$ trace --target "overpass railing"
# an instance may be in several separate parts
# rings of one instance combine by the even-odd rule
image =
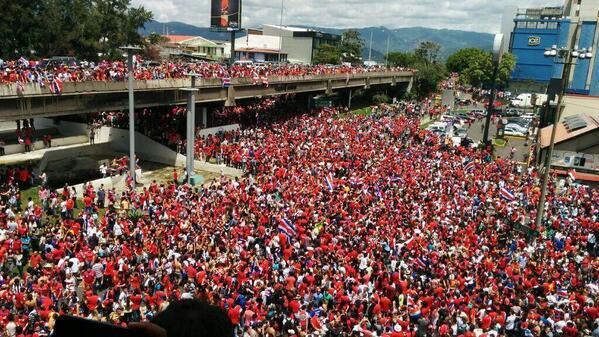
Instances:
[[[317,75],[282,76],[269,76],[268,81],[269,85],[280,83],[307,82],[314,81],[366,79],[367,78],[411,77],[414,73],[410,71],[389,71],[385,72],[368,72],[352,74]],[[62,95],[79,95],[89,93],[100,93],[121,92],[127,90],[127,82],[123,81],[86,81],[84,82],[64,82],[63,85]],[[43,87],[36,83],[27,83],[23,85],[14,84],[0,86],[0,99],[16,98],[20,97],[53,96],[48,86]],[[143,80],[138,80],[134,82],[136,91],[147,91],[172,90],[191,86],[191,81],[188,77],[179,79]],[[222,78],[200,78],[196,80],[196,87],[201,88],[209,88],[222,87]],[[232,86],[240,86],[263,85],[261,84],[255,84],[253,78],[233,78],[231,82]]]

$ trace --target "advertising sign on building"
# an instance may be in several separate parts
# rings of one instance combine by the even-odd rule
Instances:
[[[211,17],[210,24],[211,30],[218,31],[236,30],[241,29],[241,0],[211,0]]]
[[[531,46],[537,46],[541,44],[541,38],[538,36],[530,36],[528,39],[528,45]]]

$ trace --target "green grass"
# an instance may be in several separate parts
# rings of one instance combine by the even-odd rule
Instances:
[[[355,110],[354,109],[351,113],[355,115],[366,116],[368,116],[372,114],[372,110],[371,107],[366,107],[361,109]]]
[[[32,198],[32,201],[37,205],[41,205],[41,201],[38,194],[38,186],[35,186],[21,191],[21,208],[25,208],[28,202],[29,198]],[[73,213],[75,217],[84,209],[80,207],[83,206],[83,199],[78,197],[77,202],[78,207],[74,208],[74,212]],[[101,208],[100,207],[98,216],[101,217],[105,215],[106,210]]]
[[[427,122],[421,124],[420,129],[424,130],[425,129],[430,125],[434,123],[435,122],[437,121],[435,120],[431,120]]]
[[[507,143],[507,141],[503,139],[492,139],[493,145],[500,147],[505,147]]]

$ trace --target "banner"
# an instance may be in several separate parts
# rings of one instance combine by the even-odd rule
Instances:
[[[210,24],[211,30],[219,31],[236,30],[241,29],[241,0],[211,0],[211,19]]]

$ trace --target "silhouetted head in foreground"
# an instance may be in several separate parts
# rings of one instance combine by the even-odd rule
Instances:
[[[234,333],[234,328],[227,314],[220,308],[198,300],[186,299],[171,303],[162,313],[161,311],[151,322],[166,330],[168,337],[233,337]]]

